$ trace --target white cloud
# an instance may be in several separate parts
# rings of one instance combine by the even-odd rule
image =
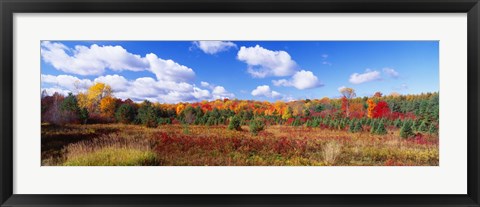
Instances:
[[[178,82],[185,81],[190,81],[194,79],[195,75],[194,71],[190,68],[179,64],[171,60],[165,60],[157,57],[157,55],[151,53],[146,55],[146,58],[150,64],[150,71],[154,73],[158,80],[174,81]]]
[[[383,68],[383,72],[387,74],[389,76],[393,78],[395,78],[399,77],[399,73],[392,68]]]
[[[230,99],[235,97],[235,95],[234,94],[229,92],[222,86],[215,86],[215,87],[212,91],[213,99],[226,99],[226,98]]]
[[[293,61],[288,53],[284,51],[272,51],[264,48],[258,45],[254,47],[246,47],[242,46],[237,54],[237,59],[244,62],[249,66],[247,72],[251,74],[253,78],[254,77],[259,78],[263,78],[269,76],[289,76],[295,73],[297,68],[297,64]]]
[[[271,90],[269,86],[267,85],[263,85],[261,86],[257,86],[257,88],[253,90],[252,89],[251,95],[256,96],[263,96],[269,98],[281,98],[282,96],[282,94],[276,91]]]
[[[202,87],[208,87],[211,85],[207,82],[201,81],[201,83],[200,83]]]
[[[227,51],[228,49],[237,47],[235,43],[227,41],[197,41],[193,43],[196,45],[194,46],[196,46],[204,52],[208,54],[215,54],[220,52]]]
[[[66,96],[73,91],[66,90],[58,87],[52,87],[50,88],[42,88],[42,92],[45,91],[47,95],[51,96],[52,95],[55,93],[58,93],[64,96]]]
[[[381,79],[380,74],[380,72],[376,71],[372,71],[368,69],[364,72],[366,73],[358,74],[360,73],[355,73],[350,76],[349,82],[355,84],[359,84],[372,81],[379,80]]]
[[[41,54],[44,61],[51,64],[54,68],[68,73],[80,75],[100,75],[104,73],[106,69],[117,71],[127,70],[134,71],[142,71],[147,70],[155,74],[158,80],[162,80],[180,82],[188,82],[194,80],[195,73],[192,69],[171,60],[165,60],[152,53],[148,54],[144,57],[130,53],[121,46],[99,46],[94,44],[89,47],[78,45],[73,48],[69,48],[63,44],[59,43],[54,43],[47,41],[43,41],[41,45]]]
[[[94,44],[89,47],[77,45],[73,48],[69,48],[63,44],[59,43],[54,43],[47,41],[43,41],[41,44],[41,55],[44,61],[51,64],[54,68],[68,73],[82,75],[98,75],[103,74],[106,68],[116,71],[128,70],[135,71],[141,71],[146,69],[149,65],[148,61],[138,55],[127,52],[122,46],[99,46]]]
[[[322,86],[322,85],[316,76],[310,71],[301,70],[301,71],[296,72],[290,80],[282,79],[278,80],[274,80],[272,81],[275,86],[292,86],[296,88],[301,90],[313,88]]]
[[[115,74],[116,75],[111,75],[96,77],[98,78],[94,79],[94,82],[99,83],[104,83],[110,86],[114,92],[126,91],[130,86],[130,84],[127,79],[122,76],[117,75]]]
[[[93,85],[92,81],[88,79],[80,79],[74,76],[66,75],[59,75],[57,76],[41,74],[41,82],[44,83],[48,83],[56,86],[56,88],[63,88],[69,91],[75,92],[76,91],[83,91],[87,89],[92,85]]]

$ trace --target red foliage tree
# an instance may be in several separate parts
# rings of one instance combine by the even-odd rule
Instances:
[[[347,109],[348,105],[347,107],[348,103],[348,99],[344,96],[340,99],[342,100],[341,110],[343,114],[346,114]]]
[[[376,105],[374,109],[373,110],[373,118],[380,118],[388,116],[390,114],[390,110],[388,104],[384,101],[379,101]]]

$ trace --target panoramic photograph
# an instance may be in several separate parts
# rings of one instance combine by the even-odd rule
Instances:
[[[40,41],[41,91],[41,166],[439,166],[439,41],[185,41],[50,41]]]

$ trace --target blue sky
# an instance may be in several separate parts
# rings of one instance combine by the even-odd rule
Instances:
[[[326,97],[339,97],[339,87],[351,87],[355,89],[358,96],[370,96],[377,91],[387,94],[394,92],[402,94],[416,94],[424,92],[437,92],[439,87],[439,41],[202,41],[198,42],[186,41],[42,41],[41,46],[41,60],[42,86],[48,93],[59,92],[64,94],[70,92],[76,93],[81,92],[96,82],[104,82],[112,86],[116,96],[123,99],[130,98],[139,101],[146,99],[153,101],[173,103],[180,102],[192,102],[202,100],[213,100],[217,98],[231,98],[276,101],[277,100],[312,99]]]

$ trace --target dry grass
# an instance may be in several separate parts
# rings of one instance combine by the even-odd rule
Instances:
[[[235,131],[229,130],[224,126],[188,126],[188,134],[183,125],[162,125],[157,128],[148,128],[132,125],[110,124],[108,125],[92,125],[84,126],[72,125],[67,131],[76,131],[95,130],[95,135],[73,143],[67,142],[51,156],[41,157],[44,164],[62,165],[69,159],[85,157],[98,153],[94,157],[116,157],[117,161],[127,154],[140,154],[137,152],[153,152],[155,159],[155,164],[172,166],[187,165],[201,166],[205,165],[226,166],[238,165],[243,166],[264,166],[283,165],[306,166],[312,165],[359,166],[367,165],[372,166],[397,165],[435,166],[439,164],[438,136],[425,135],[416,139],[405,139],[399,138],[398,131],[390,131],[385,135],[372,135],[368,132],[352,133],[345,131],[314,128],[283,126],[269,126],[256,136],[249,133],[247,127],[242,126],[242,131]],[[56,128],[42,128],[42,156],[46,145],[55,140],[51,136],[44,139],[43,135],[59,133]],[[68,140],[77,134],[64,132],[60,140]],[[126,152],[120,152],[111,149],[137,150]],[[73,165],[91,165],[91,163],[84,162]],[[107,133],[97,133],[101,131]]]

